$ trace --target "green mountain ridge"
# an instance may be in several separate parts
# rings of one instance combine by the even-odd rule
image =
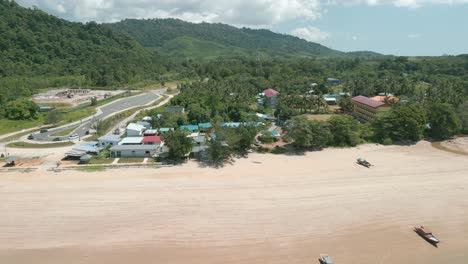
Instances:
[[[134,38],[144,47],[151,48],[158,50],[162,53],[168,52],[170,56],[202,58],[205,56],[211,57],[219,55],[245,54],[250,55],[262,54],[272,57],[278,56],[285,57],[326,57],[347,56],[347,53],[342,52],[331,49],[319,44],[306,41],[302,39],[289,35],[275,33],[269,30],[261,29],[237,28],[229,25],[217,23],[216,24],[204,23],[197,24],[183,21],[178,19],[145,19],[141,20],[131,19],[127,19],[119,22],[105,25],[117,32],[124,33]],[[171,45],[179,46],[181,49],[174,49]],[[213,50],[213,54],[209,53]]]
[[[124,83],[147,78],[151,71],[161,71],[161,64],[164,60],[158,54],[143,47],[136,41],[127,35],[112,31],[107,27],[92,22],[84,24],[67,21],[48,14],[36,8],[30,9],[22,7],[13,1],[0,0],[0,62],[0,78],[19,76],[25,77],[44,76],[86,76],[87,82],[91,85],[107,86],[120,83]]]

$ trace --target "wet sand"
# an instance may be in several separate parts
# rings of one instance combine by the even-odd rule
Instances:
[[[201,168],[195,162],[174,168],[113,170],[92,173],[72,171],[55,173],[40,170],[34,173],[10,173],[0,176],[0,263],[269,263],[316,263],[320,252],[332,255],[336,263],[366,264],[385,263],[441,263],[468,264],[468,157],[434,149],[429,142],[422,142],[415,146],[385,146],[368,145],[350,149],[329,149],[298,156],[252,154],[248,159],[241,159],[221,169]],[[437,249],[412,232],[412,227],[419,224],[428,225],[442,241]],[[356,157],[364,157],[376,166],[368,169],[355,164]]]

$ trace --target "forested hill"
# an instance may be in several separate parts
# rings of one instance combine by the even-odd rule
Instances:
[[[36,9],[28,9],[20,6],[13,1],[0,0],[0,89],[5,90],[5,86],[14,86],[6,91],[7,93],[14,88],[19,92],[27,94],[31,85],[19,83],[18,75],[24,78],[36,77],[36,78],[64,76],[76,76],[90,85],[106,86],[127,83],[134,80],[144,79],[161,71],[162,59],[157,54],[143,47],[136,41],[127,35],[114,32],[109,28],[92,22],[86,24],[69,22],[58,18]],[[8,96],[3,92],[1,96]]]
[[[154,48],[167,55],[189,57],[214,57],[222,55],[261,55],[286,57],[295,56],[318,56],[327,57],[340,55],[344,55],[344,53],[328,48],[319,44],[306,41],[290,35],[278,34],[268,30],[260,29],[260,30],[244,28],[238,28],[224,24],[215,24],[205,23],[195,24],[176,19],[150,19],[142,20],[128,19],[120,22],[106,25],[115,31],[125,33],[133,37],[144,46],[150,48]]]

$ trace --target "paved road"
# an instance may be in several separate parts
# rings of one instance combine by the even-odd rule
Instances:
[[[100,107],[100,112],[89,118],[79,123],[69,125],[54,129],[44,133],[39,133],[33,134],[34,140],[39,141],[51,141],[56,138],[60,138],[60,140],[68,140],[68,136],[52,137],[50,135],[72,128],[76,128],[71,134],[77,134],[80,138],[86,135],[86,131],[91,130],[92,125],[95,121],[104,119],[109,116],[117,112],[126,110],[131,108],[143,106],[151,103],[159,99],[166,89],[161,89],[148,92],[143,94],[122,99],[108,104]]]

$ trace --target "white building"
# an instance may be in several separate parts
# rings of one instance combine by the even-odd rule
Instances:
[[[116,158],[138,158],[155,157],[160,151],[160,147],[157,145],[120,145],[110,148],[110,151],[111,157]]]
[[[126,128],[126,133],[127,137],[141,137],[146,129],[145,126],[138,124],[134,123],[130,123]]]
[[[108,146],[115,146],[119,144],[120,141],[120,137],[121,136],[112,134],[113,135],[106,135],[98,139],[99,145],[100,147],[104,148]]]

